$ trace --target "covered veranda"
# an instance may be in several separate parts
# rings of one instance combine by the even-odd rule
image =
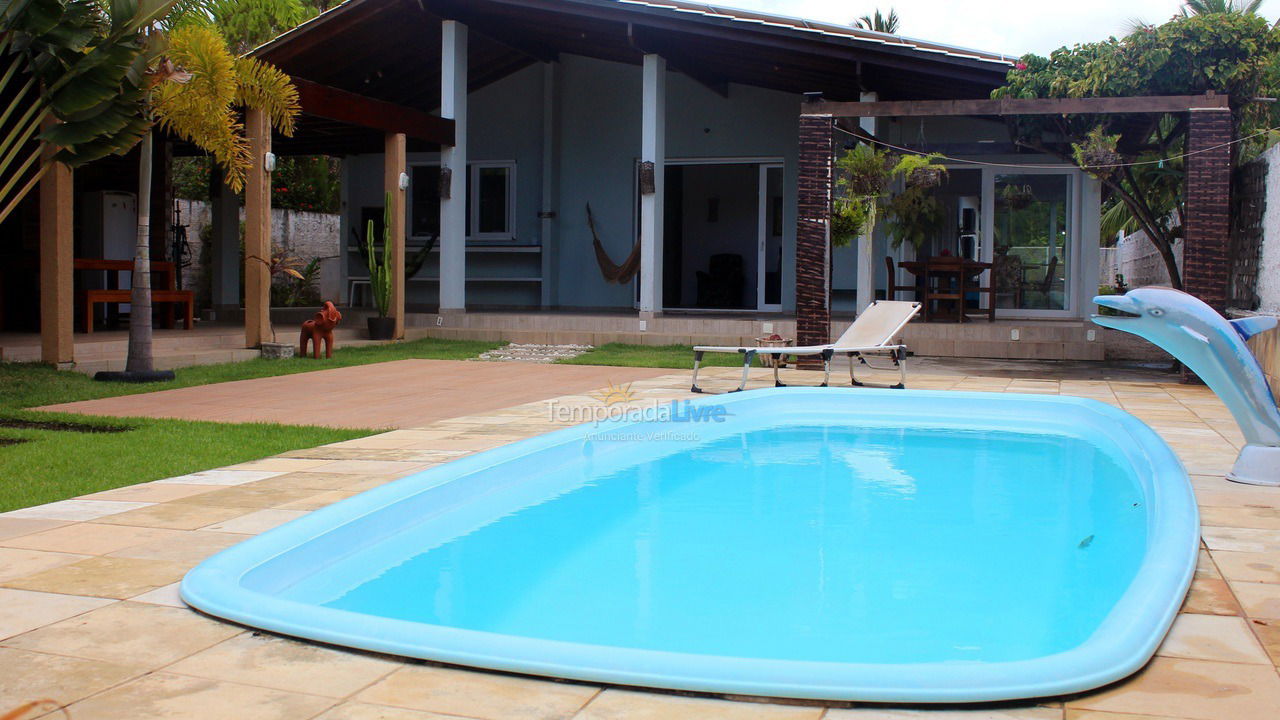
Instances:
[[[382,154],[380,195],[388,191],[392,203],[391,252],[402,258],[406,250],[408,153],[439,153],[443,169],[467,167],[469,94],[529,66],[540,66],[546,81],[541,152],[551,159],[563,144],[564,103],[556,100],[557,67],[564,55],[591,57],[640,67],[639,112],[638,165],[653,164],[656,179],[669,158],[668,139],[688,129],[667,126],[668,69],[719,96],[740,83],[794,93],[820,91],[828,103],[803,107],[797,120],[800,152],[797,166],[798,210],[784,213],[796,243],[784,258],[782,289],[795,306],[746,316],[702,316],[684,324],[664,309],[662,280],[664,187],[660,181],[636,202],[640,270],[633,309],[594,313],[591,322],[565,328],[560,319],[575,312],[556,289],[575,280],[556,265],[580,208],[563,208],[555,162],[543,163],[538,216],[541,302],[510,318],[476,311],[466,226],[467,172],[441,172],[438,299],[432,308],[409,304],[403,263],[395,263],[391,311],[399,338],[410,328],[443,336],[482,337],[525,330],[540,332],[545,341],[572,342],[572,334],[586,331],[638,342],[680,342],[760,335],[766,324],[793,325],[799,342],[826,342],[832,330],[830,250],[827,245],[831,157],[836,145],[831,116],[866,122],[875,118],[945,116],[997,118],[1033,112],[1185,112],[1207,101],[1189,98],[1161,110],[1160,98],[1113,98],[1104,110],[1062,106],[1061,101],[1024,101],[1020,106],[982,99],[1003,79],[1003,61],[920,43],[911,45],[813,25],[805,33],[823,41],[795,39],[796,27],[770,27],[767,16],[710,11],[704,6],[665,8],[592,0],[557,3],[536,0],[424,1],[351,0],[254,52],[290,72],[300,90],[304,113],[294,138],[271,137],[260,114],[246,114],[255,164],[244,199],[246,257],[270,253],[270,171],[271,157],[289,154]],[[70,186],[63,173],[51,173],[42,191],[41,253],[42,361],[63,364],[73,363]],[[214,198],[213,308],[220,317],[243,318],[243,349],[271,339],[270,278],[263,263],[239,260],[235,198],[225,189]],[[1201,194],[1190,209],[1188,283],[1225,283],[1225,263],[1193,248],[1225,247],[1227,190]],[[1195,164],[1218,181],[1228,173],[1229,153],[1207,152],[1194,156]],[[925,339],[938,353],[974,353],[943,331]],[[1046,343],[1087,342],[1085,324],[1075,319]],[[861,253],[858,288],[873,288],[861,275],[874,253]],[[749,330],[729,325],[743,320],[756,322]],[[922,48],[946,61],[921,59]],[[347,220],[342,233],[343,249],[352,228]],[[1010,357],[1010,347],[984,356]],[[1193,143],[1206,136],[1195,123]]]
[[[847,102],[828,102],[815,95],[801,108],[800,213],[797,235],[797,264],[802,256],[810,271],[797,276],[798,334],[800,345],[821,344],[831,336],[830,245],[831,198],[835,192],[833,162],[837,147],[837,130],[877,146],[888,145],[875,134],[875,118],[984,117],[1006,118],[1052,115],[1121,115],[1131,127],[1143,128],[1160,115],[1185,113],[1187,126],[1184,288],[1221,312],[1226,310],[1229,274],[1231,168],[1234,122],[1228,97],[1210,92],[1204,95],[1180,96]],[[995,198],[987,192],[978,217],[986,218],[973,231],[977,253],[975,268],[986,277],[971,288],[994,290],[992,272]],[[1094,196],[1081,214],[1083,242],[1085,261],[1096,266],[1100,189],[1095,182],[1090,189]],[[863,308],[874,299],[874,283],[862,280],[873,278],[875,260],[870,237],[860,237],[858,308]],[[978,298],[982,308],[992,311],[996,293],[987,291]],[[936,148],[890,146],[903,152],[932,153]],[[965,302],[965,273],[961,273],[959,304]],[[1078,297],[1075,303],[1087,303],[1087,297]],[[901,280],[890,277],[891,288]]]

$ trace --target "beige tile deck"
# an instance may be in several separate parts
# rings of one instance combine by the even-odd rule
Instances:
[[[1182,613],[1155,660],[1140,674],[1104,689],[1059,701],[960,708],[834,707],[757,702],[613,688],[411,663],[252,633],[185,609],[175,583],[191,564],[235,541],[420,468],[553,429],[545,390],[533,401],[509,389],[539,382],[524,366],[494,365],[510,379],[474,402],[475,411],[406,425],[403,430],[0,515],[0,712],[33,698],[54,697],[80,719],[209,718],[356,720],[438,720],[445,718],[709,719],[942,720],[1277,720],[1280,710],[1280,490],[1228,484],[1222,477],[1234,459],[1237,434],[1223,408],[1207,389],[1133,377],[1109,380],[1053,364],[1003,373],[995,362],[966,373],[951,366],[912,375],[914,388],[1073,394],[1121,406],[1148,420],[1191,468],[1207,544]],[[595,403],[589,392],[609,383],[632,381],[632,391],[645,400],[687,398],[688,374],[658,371],[632,376],[622,368],[597,368],[592,380],[562,391],[557,401],[571,406]],[[713,390],[734,385],[737,371],[710,367],[702,377]],[[412,414],[392,402],[386,423],[364,416],[356,424],[413,423]],[[758,370],[752,386],[764,386],[768,375]],[[813,375],[791,374],[798,384],[810,383]]]

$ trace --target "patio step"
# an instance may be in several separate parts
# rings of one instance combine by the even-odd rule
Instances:
[[[211,349],[184,351],[154,352],[153,359],[155,368],[159,370],[168,370],[192,366],[244,361],[258,357],[259,350],[242,348],[220,349]],[[91,375],[100,371],[119,371],[125,368],[126,358],[122,355],[117,356],[83,359],[78,358],[74,370]]]
[[[752,345],[759,336],[774,333],[795,338],[794,318],[735,318],[684,316],[663,316],[649,320],[642,332],[637,316],[624,314],[601,314],[469,313],[460,317],[444,317],[440,326],[434,314],[409,315],[408,324],[433,337],[550,345],[572,344],[597,346],[609,343],[651,345]],[[981,320],[962,324],[913,322],[904,330],[903,339],[913,353],[922,356],[998,359],[1075,360],[1101,361],[1107,358],[1105,339],[1112,336],[1098,327],[1079,321],[1009,320],[992,323]],[[847,319],[832,319],[832,336],[839,336],[852,321]]]

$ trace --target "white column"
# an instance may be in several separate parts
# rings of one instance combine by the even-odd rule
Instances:
[[[663,238],[665,135],[665,86],[666,60],[656,54],[646,54],[643,61],[641,162],[653,162],[655,193],[642,194],[640,200],[640,240],[641,244],[640,297],[640,312],[643,318],[661,312],[663,301],[662,296]]]
[[[467,157],[467,27],[453,20],[443,20],[442,25],[442,46],[441,117],[455,120],[455,145],[442,148],[441,166],[451,171],[448,197],[441,197],[440,214],[441,231],[440,244],[440,268],[439,311],[465,311],[466,243],[466,176],[468,172]]]
[[[857,314],[861,314],[871,303],[875,298],[875,273],[874,240],[873,234],[869,233],[859,236],[857,246],[856,301]],[[860,129],[875,136],[877,126],[876,118],[859,118]],[[865,92],[860,94],[860,102],[874,102],[879,98],[875,92]]]

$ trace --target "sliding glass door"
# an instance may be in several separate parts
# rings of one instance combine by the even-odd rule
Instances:
[[[1055,314],[1072,309],[1075,226],[1074,175],[1069,173],[1019,172],[1015,173],[995,173],[991,189],[994,211],[991,229],[993,236],[991,261],[997,311]]]

